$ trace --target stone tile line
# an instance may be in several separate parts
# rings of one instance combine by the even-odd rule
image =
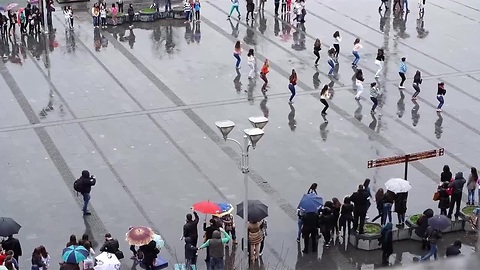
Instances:
[[[60,174],[63,180],[68,187],[71,187],[70,191],[79,208],[78,213],[80,216],[83,204],[83,200],[81,196],[76,196],[76,193],[73,189],[73,183],[76,178],[68,166],[65,160],[44,127],[36,127],[34,130],[57,170]],[[39,123],[39,119],[10,72],[6,68],[4,63],[0,61],[0,73],[29,121],[33,123]],[[87,231],[90,230],[93,239],[103,239],[104,235],[107,231],[105,225],[96,212],[92,205],[90,206],[91,216],[84,218],[87,229]]]
[[[256,28],[251,27],[243,21],[239,21],[242,25],[254,31],[257,35],[261,35],[265,39],[271,42],[275,46],[296,58],[302,60],[299,56],[290,51],[285,49],[269,38],[260,33]],[[443,65],[452,69],[456,72],[462,73],[463,72],[443,62],[404,43],[395,41],[412,50],[421,54],[428,58],[435,60]],[[355,36],[355,34],[347,29],[343,28],[326,20],[311,11],[309,14],[335,27],[343,32],[348,33],[351,35]],[[480,102],[480,98],[476,97],[456,86],[447,82],[446,82],[450,88],[454,89],[467,96],[479,102]],[[317,38],[309,34],[289,22],[279,18],[280,21],[289,25],[293,29],[304,34],[313,40]],[[423,71],[421,73],[428,75],[424,77],[435,76],[427,72],[415,65],[411,62],[409,62],[409,66],[414,69]],[[345,16],[360,24],[365,27],[377,32],[383,34],[377,30],[346,15]],[[221,8],[210,1],[204,1],[221,12],[227,15],[227,13]],[[379,47],[373,43],[368,41],[368,39],[362,39],[364,43],[368,44],[374,47]],[[366,66],[362,66],[362,69],[375,73],[377,71]],[[468,77],[480,83],[480,80],[476,78],[470,74],[463,74]],[[270,17],[274,18],[274,15],[270,11],[265,11],[265,13],[270,15]],[[347,58],[347,55],[343,52],[339,54]],[[326,46],[329,46],[328,43],[321,42]],[[326,75],[326,73],[320,72],[321,74]]]

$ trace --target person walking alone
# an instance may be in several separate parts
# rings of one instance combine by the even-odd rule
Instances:
[[[370,98],[373,103],[371,110],[371,114],[375,114],[375,110],[378,105],[378,98],[380,95],[380,90],[377,86],[377,84],[376,82],[372,82],[370,85]]]
[[[255,62],[254,49],[249,49],[247,56],[247,61],[248,65],[250,68],[250,70],[248,74],[248,79],[253,79],[255,74]]]
[[[297,74],[295,70],[296,69],[292,69],[291,75],[290,75],[289,79],[289,83],[288,87],[291,93],[291,95],[289,99],[289,104],[292,104],[293,102],[293,98],[295,97],[296,93],[295,85],[297,84]]]
[[[315,67],[319,66],[318,65],[318,61],[320,60],[320,55],[319,53],[321,49],[321,41],[317,38],[314,44],[313,51],[314,55],[317,57],[315,61]]]
[[[340,35],[339,31],[335,31],[333,35],[334,40],[333,41],[333,46],[335,49],[335,58],[339,58],[338,57],[340,50],[340,43],[342,39]]]
[[[376,58],[375,63],[379,68],[375,74],[375,78],[381,77],[380,76],[380,72],[382,71],[385,59],[384,52],[384,50],[382,49],[378,49]]]
[[[353,62],[352,61],[352,66],[357,66],[358,63],[360,59],[359,50],[363,47],[360,42],[360,38],[356,38],[354,42],[354,46],[352,52],[355,58]]]
[[[413,83],[413,88],[414,88],[416,92],[413,94],[412,99],[412,100],[416,100],[418,95],[420,92],[420,85],[422,82],[423,81],[421,76],[421,72],[418,70],[417,70],[414,76]]]
[[[325,84],[322,89],[320,93],[320,100],[324,107],[321,113],[323,115],[327,115],[327,112],[326,112],[329,107],[328,101],[326,100],[330,98],[330,94],[328,90],[329,88],[328,84]]]
[[[235,65],[237,70],[240,69],[241,57],[240,57],[243,51],[243,49],[241,47],[241,42],[237,40],[235,44],[234,49],[233,55],[236,60],[236,64]]]
[[[81,176],[78,180],[75,181],[74,186],[75,191],[79,192],[82,194],[84,203],[82,210],[84,216],[91,215],[91,214],[88,210],[88,204],[91,198],[90,193],[91,193],[91,189],[96,183],[96,179],[94,175],[90,175],[89,171],[87,170],[83,170]]]
[[[261,69],[260,73],[260,77],[264,82],[263,86],[262,87],[262,92],[266,92],[267,90],[268,82],[267,75],[269,72],[269,60],[267,59],[266,58]]]
[[[444,88],[444,84],[445,83],[442,82],[438,83],[437,98],[437,99],[439,102],[438,106],[437,107],[437,112],[442,112],[442,108],[444,104],[444,97],[446,94],[446,89]]]
[[[247,9],[246,18],[247,23],[249,20],[249,15],[252,20],[254,20],[254,16],[255,4],[253,0],[247,0],[246,3],[246,11]]]
[[[429,252],[424,256],[420,258],[420,261],[423,261],[428,260],[433,254],[435,261],[438,258],[437,253],[438,249],[437,244],[439,239],[442,238],[441,232],[438,230],[434,229],[430,226],[426,229],[425,238],[429,240],[428,241],[430,246]]]
[[[399,73],[401,80],[400,84],[399,85],[399,89],[405,89],[404,84],[404,83],[406,79],[406,75],[408,68],[406,62],[406,58],[402,56],[399,68]]]

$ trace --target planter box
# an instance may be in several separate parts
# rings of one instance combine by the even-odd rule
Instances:
[[[446,229],[441,232],[443,233],[447,233],[451,232],[460,231],[464,230],[465,222],[463,219],[459,218],[458,220],[452,220],[452,225]]]
[[[366,251],[380,249],[381,247],[378,242],[378,240],[381,236],[380,232],[376,233],[373,233],[359,234],[355,232],[349,236],[349,242],[355,247],[362,250],[368,250]],[[368,223],[368,222],[364,225],[371,224],[372,224],[376,226],[379,226],[379,224],[373,223]]]
[[[399,227],[393,229],[393,241],[398,241],[411,239],[411,235],[413,232],[413,230],[407,226],[403,228]]]
[[[144,22],[151,22],[155,21],[156,17],[155,19],[157,13],[144,13],[140,12],[139,15],[139,21]]]

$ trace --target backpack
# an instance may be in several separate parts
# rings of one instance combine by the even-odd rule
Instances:
[[[82,193],[84,189],[84,184],[83,186],[82,179],[80,178],[76,180],[75,181],[73,185],[74,190],[77,192]]]

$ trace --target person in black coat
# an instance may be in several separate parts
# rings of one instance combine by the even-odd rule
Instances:
[[[453,244],[447,247],[446,252],[446,257],[457,256],[461,254],[461,251],[462,243],[460,240],[456,240]]]
[[[395,197],[394,203],[395,211],[397,214],[398,219],[398,223],[397,226],[402,227],[404,227],[405,219],[405,214],[407,210],[407,204],[408,192],[404,192],[400,193],[397,193]]]
[[[390,256],[393,252],[393,234],[392,227],[393,227],[391,222],[389,222],[385,224],[385,225],[381,230],[381,236],[379,240],[379,244],[381,245],[382,251],[382,264],[386,266],[390,265],[389,264],[389,258]]]
[[[185,264],[185,268],[188,270],[194,268],[191,266],[195,266],[196,264],[197,251],[197,247],[192,244],[192,241],[190,237],[186,237],[185,240],[185,247],[184,245],[185,251],[185,259],[186,263]]]
[[[354,207],[351,203],[350,196],[349,198],[348,196],[344,198],[343,204],[340,209],[340,216],[338,221],[339,223],[340,230],[343,230],[343,237],[345,240],[347,228],[348,228],[348,235],[350,235],[351,225],[353,218]]]
[[[195,218],[195,219],[192,218],[192,214],[188,213],[186,216],[186,222],[183,227],[183,237],[185,238],[190,237],[192,245],[197,246],[198,238],[198,231],[197,226],[199,222],[199,218],[198,214],[194,211],[193,210],[193,214]]]
[[[444,165],[443,170],[441,174],[441,182],[450,182],[452,180],[453,176],[448,165]]]
[[[219,230],[219,227],[217,221],[213,218],[209,220],[209,224],[208,228],[206,223],[205,221],[203,225],[204,235],[204,242],[212,238],[213,234],[213,232]],[[210,258],[209,247],[207,247],[206,252],[206,257],[205,262],[209,262]]]
[[[153,270],[155,269],[154,265],[153,265],[159,251],[156,247],[156,242],[152,240],[148,243],[150,244],[144,245],[139,247],[139,251],[143,252],[144,257],[143,262],[145,266],[146,270]]]
[[[324,207],[322,212],[320,216],[319,217],[319,223],[321,232],[324,238],[324,246],[326,247],[330,247],[331,237],[331,233],[334,227],[335,221],[334,217],[333,212],[330,207]]]
[[[100,249],[101,252],[106,252],[111,253],[116,255],[119,260],[123,258],[124,257],[117,253],[119,253],[119,243],[117,239],[112,238],[112,236],[110,233],[106,233],[108,234],[105,234],[105,241],[104,243]]]
[[[447,216],[447,209],[449,208],[450,202],[450,197],[447,191],[448,189],[449,182],[444,182],[438,187],[437,191],[438,191],[440,196],[439,197],[438,207],[440,210],[440,215],[444,215]]]
[[[21,245],[18,239],[14,238],[13,235],[10,235],[6,240],[2,241],[1,245],[5,251],[13,250],[14,254],[13,256],[17,262],[19,262],[19,256],[22,256],[22,250]]]
[[[357,191],[353,193],[350,197],[351,202],[353,202],[354,206],[354,214],[353,227],[354,231],[358,231],[359,235],[364,233],[364,225],[367,212],[369,205],[369,196],[368,192],[364,190],[364,186],[363,185],[359,185]]]
[[[425,237],[425,234],[428,227],[428,219],[432,217],[434,213],[433,214],[433,210],[429,208],[424,211],[421,217],[417,220],[416,225],[418,226],[414,231],[416,235],[422,238],[422,250],[426,249],[429,250],[430,246],[428,241]]]
[[[318,245],[317,243],[318,229],[319,217],[318,213],[306,213],[302,218],[303,225],[302,226],[302,235],[304,239],[304,249],[301,251],[304,253],[308,253],[308,248],[310,241],[312,245],[312,251],[316,253]]]

